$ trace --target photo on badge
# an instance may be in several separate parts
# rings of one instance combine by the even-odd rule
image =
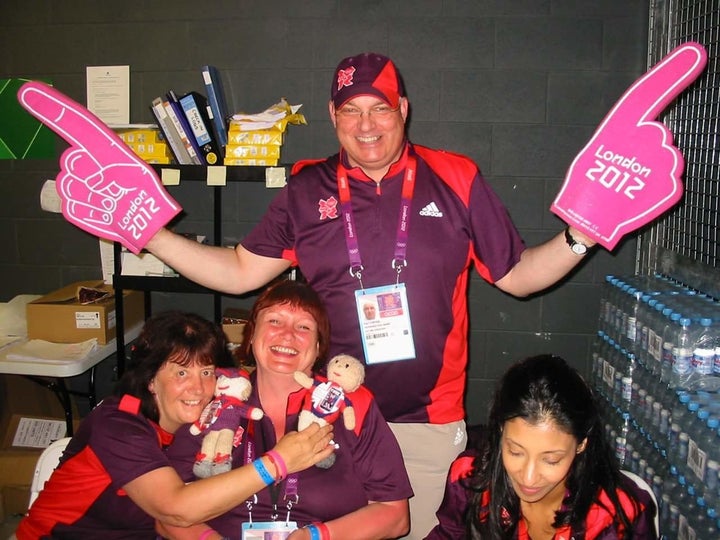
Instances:
[[[297,529],[297,523],[290,521],[284,521],[280,522],[264,522],[242,523],[242,540],[284,540],[288,538],[291,532]]]

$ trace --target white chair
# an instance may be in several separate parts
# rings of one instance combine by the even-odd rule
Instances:
[[[659,511],[658,502],[655,494],[653,490],[649,484],[642,478],[636,474],[630,471],[626,470],[621,470],[622,473],[629,478],[641,489],[649,493],[655,505],[656,511],[654,522],[655,524],[655,532],[656,536],[659,536]]]
[[[47,481],[58,464],[61,456],[71,438],[67,437],[56,440],[42,452],[37,461],[31,485],[30,496],[28,508],[32,505]]]

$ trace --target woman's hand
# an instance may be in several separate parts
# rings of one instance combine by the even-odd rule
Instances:
[[[288,473],[298,472],[307,468],[330,456],[334,451],[335,447],[331,444],[333,432],[332,424],[321,427],[317,423],[313,423],[300,432],[289,432],[283,436],[274,448],[280,455],[285,462]]]

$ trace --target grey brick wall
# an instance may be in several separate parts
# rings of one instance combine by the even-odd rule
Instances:
[[[221,69],[233,109],[257,112],[285,96],[302,107],[310,125],[291,128],[283,153],[284,162],[332,154],[338,147],[325,112],[331,74],[339,58],[370,49],[393,56],[405,78],[412,106],[410,134],[414,142],[464,153],[474,158],[504,201],[529,245],[545,240],[563,226],[548,210],[567,167],[617,97],[645,69],[647,0],[259,0],[185,1],[3,0],[0,4],[0,77],[49,77],[59,89],[81,102],[85,102],[85,65],[131,65],[131,121],[150,122],[150,99],[172,88],[177,91],[202,90],[199,66],[210,62]],[[603,275],[634,272],[636,242],[631,237],[612,254],[600,250],[553,290],[526,300],[512,299],[473,276],[469,290],[471,322],[471,363],[467,397],[470,422],[482,421],[494,382],[509,363],[529,354],[552,351],[566,356],[585,373]],[[58,166],[54,161],[0,161],[0,302],[26,292],[43,293],[74,280],[100,278],[97,241],[55,215],[41,212],[37,198],[44,179],[56,176]],[[259,185],[231,185],[224,195],[226,241],[238,241],[259,217],[273,194]],[[184,185],[174,191],[188,214],[182,225],[187,231],[210,232],[208,191],[199,185]],[[205,296],[154,294],[154,306],[193,309],[210,316],[212,303]]]

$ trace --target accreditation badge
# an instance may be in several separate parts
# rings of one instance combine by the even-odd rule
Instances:
[[[247,522],[242,524],[242,540],[284,540],[288,538],[291,532],[297,529],[297,524],[293,521],[278,521],[274,522],[255,522],[249,523]]]
[[[361,330],[363,347],[367,364],[372,364],[411,359],[415,359],[415,351],[405,283],[397,284],[366,289],[356,290],[355,295],[358,318]]]

